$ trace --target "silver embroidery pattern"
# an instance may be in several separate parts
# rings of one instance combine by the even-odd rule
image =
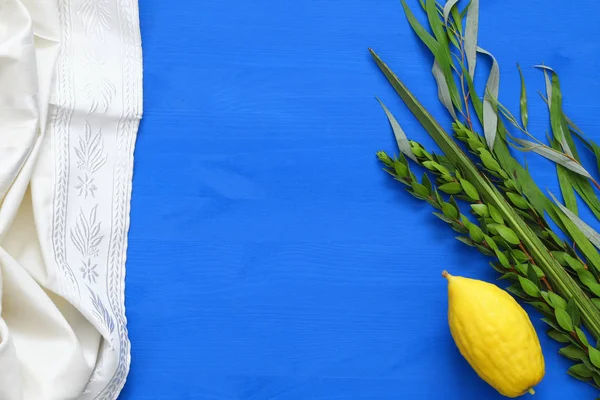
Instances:
[[[95,113],[99,108],[102,112],[106,113],[116,93],[116,87],[107,76],[105,69],[105,61],[96,51],[91,50],[86,53],[85,64],[87,72],[86,83],[83,88],[90,103],[88,113]]]
[[[77,9],[77,14],[80,18],[87,33],[90,36],[94,35],[103,43],[105,43],[106,37],[106,30],[110,29],[110,24],[111,18],[108,9],[108,0],[83,0]]]
[[[72,242],[81,254],[81,262],[80,271],[84,280],[88,281],[88,283],[95,283],[99,275],[97,270],[98,266],[94,259],[99,256],[99,246],[103,238],[101,234],[101,224],[97,219],[97,204],[91,210],[87,216],[82,209],[78,215],[76,225],[71,230],[70,234]]]
[[[102,140],[101,131],[100,127],[94,134],[88,121],[85,121],[84,130],[84,135],[79,137],[78,145],[75,149],[75,153],[78,159],[77,162],[79,173],[77,177],[78,182],[75,187],[78,190],[77,195],[86,197],[95,197],[95,192],[97,188],[94,175],[106,162],[106,155],[104,154]]]

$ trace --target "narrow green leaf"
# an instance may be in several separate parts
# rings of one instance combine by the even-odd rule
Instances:
[[[586,358],[587,355],[585,351],[574,345],[570,345],[560,349],[559,352],[562,355],[574,361],[578,361],[584,358]]]
[[[475,247],[476,245],[476,243],[471,239],[467,237],[463,236],[456,236],[455,239],[456,239],[467,245],[471,247]]]
[[[476,188],[468,181],[464,179],[461,179],[460,182],[461,185],[466,194],[472,199],[475,200],[479,200],[480,198],[479,193],[478,193]]]
[[[560,343],[570,343],[570,340],[568,336],[556,330],[552,329],[546,332],[548,336],[549,336],[554,340]]]
[[[399,150],[405,155],[417,163],[417,159],[413,153],[407,136],[393,115],[378,97],[377,100],[383,109],[385,113],[392,128]]]
[[[489,56],[492,60],[492,66],[486,85],[486,96],[484,96],[483,111],[483,122],[484,134],[489,148],[493,149],[494,147],[498,124],[498,115],[496,109],[493,104],[493,100],[497,100],[499,89],[499,82],[500,76],[498,63],[493,55],[479,46],[476,51]],[[492,102],[490,99],[491,96]]]
[[[418,21],[406,3],[405,0],[401,0],[407,19],[413,30],[421,40],[429,49],[434,55],[437,50],[438,43],[436,40]]]
[[[569,332],[573,331],[573,323],[570,316],[569,315],[566,310],[564,310],[561,308],[555,308],[555,316],[558,323],[561,328],[568,332]]]
[[[478,43],[479,8],[479,0],[471,0],[467,10],[465,34],[465,51],[467,60],[469,75],[474,78],[476,63],[476,58]]]
[[[521,286],[517,284],[513,284],[506,288],[507,291],[515,296],[527,301],[530,299],[529,295],[523,290]]]
[[[462,70],[463,75],[466,79],[471,101],[474,109],[478,117],[479,121],[483,121],[483,104],[476,91],[474,85],[473,78],[469,75],[468,71],[465,66],[461,63],[460,65]]]
[[[558,331],[560,331],[562,330],[554,320],[549,318],[541,318],[541,322],[542,321],[554,329]]]
[[[517,281],[519,276],[515,273],[513,272],[509,272],[504,274],[500,277],[497,279],[502,280]]]
[[[509,243],[513,245],[517,245],[521,243],[518,237],[513,230],[504,225],[497,225],[496,228],[497,231],[500,236]]]
[[[449,182],[438,187],[438,191],[439,190],[447,194],[453,195],[461,193],[463,189],[460,183],[456,182]]]
[[[524,128],[527,129],[528,123],[528,112],[527,99],[526,86],[523,73],[518,63],[517,66],[519,72],[521,83],[520,104],[521,120]]]
[[[442,213],[437,212],[433,212],[433,214],[443,221],[447,223],[452,224],[456,221],[455,220],[447,217]]]
[[[427,173],[423,173],[422,180],[422,184],[427,188],[428,192],[429,193],[431,193],[433,191],[433,187],[430,179]]]
[[[568,370],[568,373],[577,378],[581,380],[590,379],[593,375],[592,371],[587,368],[584,364],[577,364],[573,366]]]
[[[550,109],[552,130],[555,137],[560,142],[564,152],[573,158],[573,152],[566,139],[566,135],[568,132],[567,124],[564,118],[562,108],[562,93],[560,87],[560,83],[557,74],[553,71],[552,82],[552,89]]]
[[[451,12],[454,23],[455,26],[458,31],[459,35],[463,35],[462,21],[462,17],[460,13],[459,8],[457,5],[456,7],[452,7]]]
[[[530,296],[536,298],[540,296],[540,291],[539,289],[533,282],[526,278],[519,276],[519,282],[524,291]]]

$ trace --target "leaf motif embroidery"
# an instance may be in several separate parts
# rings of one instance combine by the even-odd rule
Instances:
[[[95,192],[97,189],[95,182],[94,173],[98,171],[105,163],[107,159],[106,155],[104,154],[100,127],[97,132],[93,135],[91,125],[86,121],[84,127],[84,135],[79,137],[78,146],[74,149],[77,157],[77,166],[81,173],[77,177],[78,182],[75,187],[78,191],[78,196],[83,196],[87,198],[88,196],[95,197]]]
[[[114,322],[112,317],[110,313],[104,305],[100,297],[88,286],[88,289],[90,293],[90,297],[92,304],[94,308],[93,312],[95,316],[98,320],[107,330],[111,335],[114,330]]]
[[[81,265],[79,269],[84,280],[94,284],[99,276],[97,269],[98,265],[93,262],[93,258],[97,257],[99,253],[99,246],[103,238],[101,234],[101,223],[97,221],[97,205],[91,209],[89,215],[85,215],[82,209],[79,212],[75,226],[71,229],[70,235],[73,243],[82,256]]]
[[[105,43],[105,38],[106,34],[105,31],[111,29],[111,17],[108,8],[108,0],[83,0],[77,9],[77,14],[81,19],[84,28],[89,36],[95,35],[101,43]]]
[[[93,49],[86,52],[84,62],[86,73],[86,82],[82,87],[86,96],[90,101],[89,113],[94,113],[99,109],[103,112],[107,111],[116,93],[116,87],[108,78],[105,69],[105,60]]]

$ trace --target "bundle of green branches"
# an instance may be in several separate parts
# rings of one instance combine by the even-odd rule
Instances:
[[[457,239],[495,259],[489,264],[501,274],[501,278],[510,281],[509,291],[540,311],[549,327],[547,335],[565,345],[559,352],[573,361],[568,374],[600,388],[600,235],[578,217],[576,192],[596,216],[600,219],[600,201],[594,189],[600,186],[581,164],[574,137],[582,141],[594,154],[600,167],[600,147],[586,138],[564,112],[558,75],[547,66],[538,66],[546,77],[546,94],[541,97],[548,105],[552,130],[548,145],[534,138],[528,130],[528,109],[525,82],[521,73],[520,120],[498,101],[499,67],[494,57],[477,44],[479,0],[473,0],[461,10],[457,0],[448,0],[444,5],[432,0],[419,0],[428,20],[430,31],[420,24],[403,0],[406,15],[413,30],[434,56],[433,74],[438,86],[439,98],[454,120],[452,134],[448,134],[374,51],[370,50],[376,63],[404,102],[437,144],[443,154],[430,153],[421,144],[409,140],[390,111],[381,103],[394,132],[400,151],[398,158],[382,152],[376,154],[387,172],[404,185],[413,196],[427,202],[437,210],[435,214],[460,234]],[[536,184],[528,171],[511,154],[509,147],[536,153],[556,163],[564,206],[550,193],[544,193]],[[491,58],[492,65],[482,98],[475,92],[474,77],[477,53]],[[513,136],[505,125],[505,120],[530,139]],[[426,171],[420,180],[411,169],[413,163],[422,166]],[[471,218],[463,214],[457,199],[470,205]],[[476,132],[475,117],[483,129],[482,135]],[[560,236],[553,229],[550,220],[563,232]]]

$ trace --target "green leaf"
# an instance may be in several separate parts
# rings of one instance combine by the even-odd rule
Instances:
[[[496,172],[501,171],[502,168],[494,158],[490,152],[484,149],[479,149],[479,155],[485,167],[490,170]]]
[[[528,304],[534,307],[538,310],[544,314],[548,315],[552,315],[553,313],[552,309],[545,303],[543,302],[528,302]]]
[[[570,316],[573,323],[576,327],[581,324],[581,319],[579,311],[573,299],[572,298],[568,301],[566,310],[569,315]]]
[[[456,182],[449,182],[438,187],[438,191],[439,190],[447,194],[453,195],[461,193],[463,189],[460,183]]]
[[[479,226],[478,226],[474,224],[469,224],[468,228],[471,239],[477,243],[481,243],[483,240],[483,233]]]
[[[510,201],[517,207],[524,210],[529,209],[529,205],[525,199],[520,195],[516,193],[512,192],[507,192],[506,194]]]
[[[500,277],[497,279],[502,280],[517,281],[519,276],[515,273],[513,272],[509,272],[504,274]]]
[[[600,298],[592,298],[591,301],[599,310],[600,308]]]
[[[582,220],[570,210],[561,204],[551,192],[550,195],[558,207],[585,236],[596,248],[600,249],[600,234]]]
[[[587,368],[584,364],[577,364],[568,369],[568,373],[578,379],[583,380],[589,380],[592,376],[593,375],[592,371]]]
[[[434,37],[420,24],[404,0],[401,0],[407,19],[413,30],[421,40],[429,49],[434,55],[437,50],[438,43]]]
[[[587,355],[585,351],[574,345],[570,345],[560,349],[559,352],[562,355],[574,361],[578,361],[584,358],[586,358]]]
[[[424,197],[428,197],[430,193],[426,186],[423,185],[415,181],[411,183],[412,188],[414,192],[415,193],[419,195]]]
[[[527,270],[527,278],[533,282],[538,288],[542,286],[538,275],[533,265],[529,264],[528,263]]]
[[[519,282],[524,291],[530,296],[536,298],[540,296],[540,291],[538,287],[531,281],[528,279],[523,277],[519,277]]]
[[[427,187],[428,193],[430,193],[433,191],[433,187],[430,179],[426,172],[424,173],[421,181],[424,187],[425,185],[426,189]]]
[[[472,78],[474,76],[476,64],[476,59],[478,36],[479,12],[479,0],[471,0],[467,12],[465,34],[465,42],[464,42],[469,74]]]
[[[578,248],[583,254],[590,264],[598,271],[600,271],[600,255],[597,250],[577,226],[567,217],[565,213],[558,211],[557,216],[565,227],[566,231],[576,244]]]
[[[516,261],[520,263],[524,263],[528,261],[529,259],[529,257],[523,252],[519,250],[513,249],[511,252],[511,254]]]
[[[471,239],[467,237],[463,236],[456,236],[455,239],[456,239],[467,245],[471,247],[475,247],[476,245],[476,243]]]
[[[519,72],[521,83],[520,104],[521,120],[524,128],[527,129],[528,123],[528,112],[527,99],[526,86],[523,73],[518,63],[517,66]]]
[[[561,308],[555,308],[555,316],[558,323],[561,328],[568,332],[574,331],[573,330],[573,323],[571,319],[571,318],[567,312]]]
[[[399,150],[405,155],[411,159],[416,162],[417,160],[411,149],[408,138],[403,130],[393,115],[389,110],[383,103],[382,101],[377,98],[377,100],[380,104],[384,111],[392,128]]]
[[[454,25],[455,25],[457,30],[458,30],[459,35],[462,35],[463,31],[462,26],[462,18],[458,7],[452,7],[451,13],[454,21]]]
[[[513,284],[506,288],[507,291],[511,293],[515,296],[527,301],[528,300],[530,299],[529,295],[522,289],[520,285],[516,284]]]
[[[487,205],[483,204],[472,204],[471,207],[475,214],[482,217],[485,217],[489,215],[489,211]]]
[[[504,224],[504,220],[497,208],[490,204],[488,204],[488,208],[490,213],[491,218],[497,223],[500,224]]]
[[[461,185],[466,194],[472,199],[475,200],[479,200],[480,198],[479,193],[478,193],[476,188],[468,181],[464,179],[461,179],[460,182]]]
[[[450,218],[454,220],[458,219],[459,213],[457,209],[452,205],[449,203],[444,203],[442,206],[442,211],[446,217]]]
[[[497,224],[496,229],[501,237],[509,243],[515,245],[517,245],[521,243],[518,237],[513,230],[503,225],[498,225]]]
[[[570,343],[570,340],[568,336],[556,330],[552,329],[546,332],[548,336],[549,336],[554,340],[560,343]]]
[[[447,223],[452,224],[456,221],[447,217],[443,214],[438,212],[434,212],[432,213],[443,221]]]
[[[567,302],[560,296],[553,292],[548,292],[548,296],[552,305],[555,309],[560,308],[558,309],[566,310],[567,306]]]
[[[578,209],[577,202],[573,185],[571,182],[571,172],[563,166],[556,164],[557,171],[557,175],[562,195],[566,205],[568,209],[572,211],[576,214],[578,213]],[[555,138],[552,142],[552,148],[557,151],[560,150],[560,145]]]
[[[554,329],[558,331],[562,330],[554,320],[547,318],[541,318],[541,322],[542,321]]]
[[[580,342],[585,346],[587,346],[588,345],[588,341],[586,336],[584,332],[578,327],[575,327],[576,335]]]

